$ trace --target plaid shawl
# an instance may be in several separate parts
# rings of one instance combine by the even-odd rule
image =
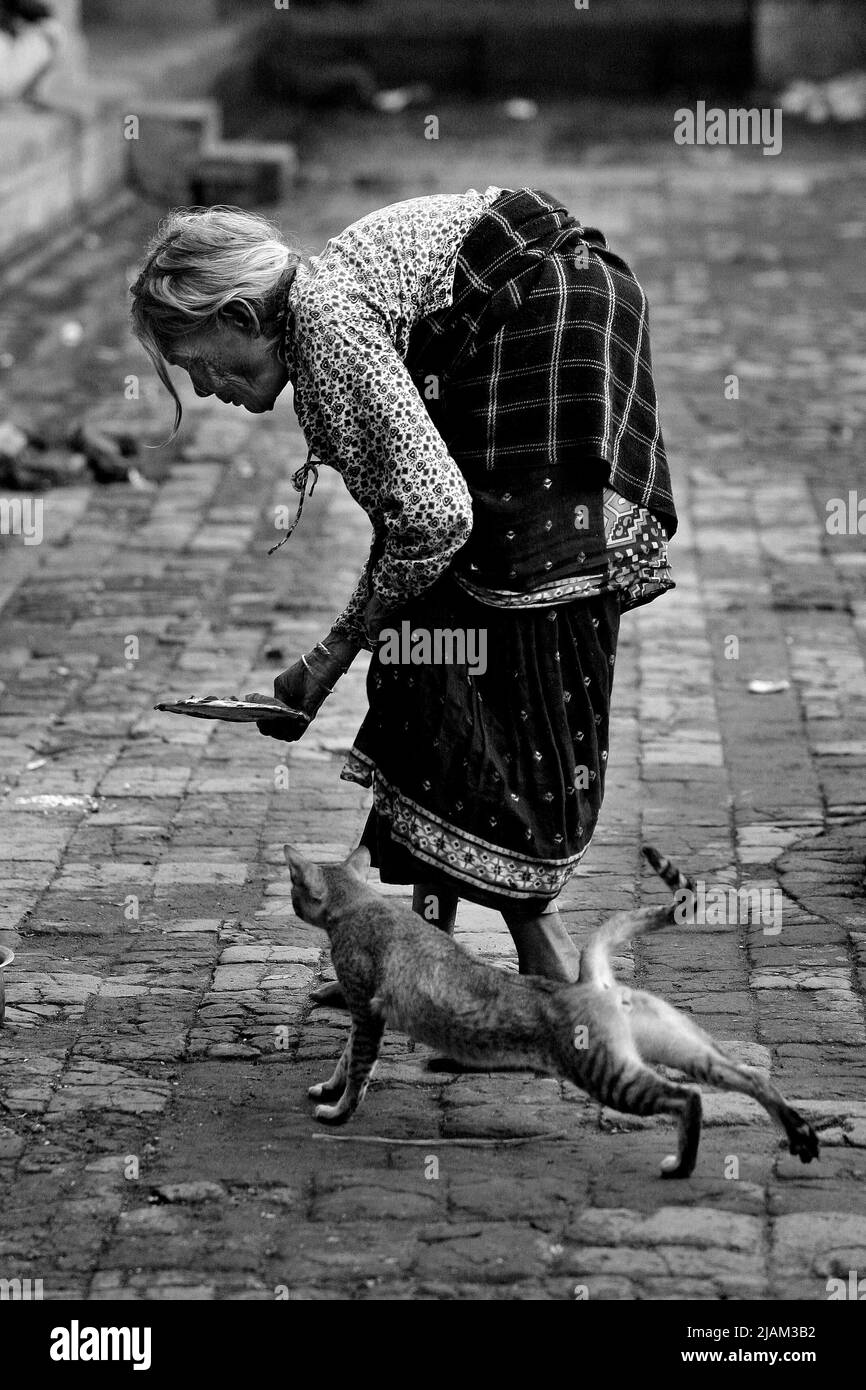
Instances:
[[[646,298],[634,275],[598,230],[583,227],[557,200],[539,191],[523,189],[502,193],[464,238],[457,261],[452,305],[419,321],[410,334],[406,363],[433,420],[474,491],[492,485],[498,471],[513,478],[516,466],[531,470],[578,465],[573,482],[597,486],[598,459],[606,463],[609,485],[625,498],[648,508],[673,536],[677,523],[652,374]]]

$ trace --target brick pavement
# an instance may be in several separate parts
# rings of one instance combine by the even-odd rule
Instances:
[[[363,825],[366,796],[336,775],[364,704],[360,662],[300,744],[282,748],[246,729],[173,719],[150,708],[165,694],[258,689],[323,631],[344,600],[365,553],[366,524],[335,478],[324,475],[291,545],[268,560],[274,503],[287,500],[303,446],[288,403],[264,420],[191,398],[182,457],[172,450],[156,489],[68,488],[45,496],[45,542],[0,541],[0,940],[16,949],[0,1046],[0,1169],[4,1190],[0,1277],[42,1277],[47,1298],[428,1298],[612,1299],[825,1298],[827,1276],[866,1269],[863,826],[866,822],[863,540],[825,534],[825,501],[862,484],[863,270],[866,198],[856,162],[790,158],[680,167],[663,151],[655,168],[572,167],[551,155],[534,180],[604,227],[632,260],[651,296],[659,389],[684,524],[674,549],[678,591],[625,620],[617,670],[609,790],[595,842],[563,901],[578,941],[606,911],[660,894],[638,863],[642,835],[712,884],[766,886],[784,893],[781,932],[745,925],[676,928],[640,945],[621,970],[694,1012],[744,1059],[764,1064],[822,1131],[822,1163],[807,1169],[781,1151],[762,1110],[745,1098],[708,1094],[700,1168],[688,1184],[661,1184],[656,1166],[671,1144],[667,1123],[614,1116],[547,1078],[426,1075],[422,1050],[391,1034],[364,1109],[338,1140],[314,1131],[305,1089],[331,1066],[346,1028],[341,1014],[309,1009],[308,988],[327,966],[322,937],[292,917],[279,849],[287,837],[323,858],[341,856]],[[103,415],[163,427],[170,415],[122,327],[123,273],[150,218],[140,210],[4,304],[5,335],[20,359],[1,381],[9,408],[65,412],[94,396]],[[355,184],[310,183],[283,217],[311,246],[368,208],[412,192],[518,178],[497,142],[394,156],[389,181],[375,180],[368,129],[319,159],[354,164]],[[510,941],[495,915],[463,905],[458,934],[478,954],[513,967]],[[86,326],[81,349],[59,347],[57,306]],[[791,682],[772,697],[748,692],[753,677]],[[127,373],[142,373],[141,402],[122,401]],[[739,400],[725,400],[724,377],[739,375]]]

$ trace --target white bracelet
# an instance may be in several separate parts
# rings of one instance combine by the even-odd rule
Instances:
[[[331,653],[322,641],[317,642],[316,647],[321,649],[331,661],[335,660]],[[341,674],[346,674],[349,668],[347,667],[342,667],[338,662],[337,664]]]
[[[327,686],[325,682],[315,675],[315,674],[310,667],[305,655],[301,655],[301,661],[314,681],[329,693],[334,693],[334,688]]]

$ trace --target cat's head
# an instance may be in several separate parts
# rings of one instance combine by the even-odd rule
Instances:
[[[331,915],[343,905],[351,902],[354,891],[366,882],[370,866],[370,853],[363,845],[354,850],[342,864],[318,865],[307,859],[291,845],[285,845],[284,850],[292,881],[292,902],[295,913],[309,924],[326,928]]]

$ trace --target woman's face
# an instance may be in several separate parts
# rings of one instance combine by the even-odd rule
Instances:
[[[238,320],[233,313],[221,312],[213,329],[183,337],[166,356],[167,363],[187,370],[197,396],[204,397],[214,395],[222,401],[259,413],[271,410],[288,380],[288,371],[277,355],[276,346],[270,345],[254,321],[250,322],[244,314]]]

